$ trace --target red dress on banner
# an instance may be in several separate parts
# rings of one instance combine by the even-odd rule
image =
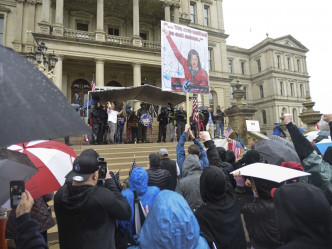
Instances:
[[[182,56],[173,40],[172,39],[170,35],[166,36],[166,37],[173,51],[175,56],[184,69],[185,79],[182,80],[188,80],[194,84],[200,86],[204,87],[208,87],[208,83],[209,81],[207,72],[203,69],[202,68],[198,68],[197,72],[194,74],[190,69],[188,65],[188,62],[186,58]]]

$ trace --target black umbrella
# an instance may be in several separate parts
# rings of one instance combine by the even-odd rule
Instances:
[[[33,65],[24,58],[12,50],[0,45],[0,109],[1,117],[0,128],[1,132],[0,146],[14,144],[39,139],[46,139],[62,137],[72,135],[87,134],[92,133],[58,88],[40,71]]]
[[[0,148],[0,190],[1,188],[0,195],[0,206],[4,204],[5,202],[9,200],[10,196],[10,181],[21,180],[27,182],[32,176],[38,172],[38,170],[33,164],[30,160],[27,155],[19,152],[8,150],[4,148]]]
[[[132,232],[133,230],[133,235],[134,235],[138,234],[144,222],[147,215],[145,210],[137,194],[136,189],[133,190],[134,196],[134,212],[133,227]]]
[[[289,141],[285,140],[285,143],[281,140],[268,139],[270,140],[261,140],[256,142],[254,146],[257,151],[267,160],[269,164],[279,165],[282,163],[280,162],[291,161],[301,163],[301,162],[294,147],[290,146],[287,142]]]

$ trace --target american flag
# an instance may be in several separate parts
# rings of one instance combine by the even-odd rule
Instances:
[[[132,171],[135,167],[136,169],[136,160],[134,159],[132,166]]]
[[[197,112],[198,110],[197,97],[194,96],[193,101],[193,111],[192,113],[193,119],[197,124],[198,122],[198,117],[197,113],[198,114]]]
[[[232,128],[230,127],[228,127],[224,132],[224,136],[228,138],[233,132]]]
[[[91,91],[94,92],[96,88],[95,77],[94,75],[93,75],[91,83]]]

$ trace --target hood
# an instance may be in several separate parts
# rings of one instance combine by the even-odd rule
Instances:
[[[242,159],[239,160],[240,162],[246,164],[244,165],[248,165],[258,162],[260,162],[260,155],[258,151],[254,150],[248,150],[247,153],[244,154],[242,158]]]
[[[226,194],[226,177],[223,171],[219,168],[215,166],[210,166],[205,169],[201,175],[200,180],[200,193],[203,201],[206,202],[215,202],[225,198]]]
[[[71,183],[67,183],[63,188],[63,191],[61,197],[61,205],[65,208],[70,212],[76,213],[81,211],[84,207],[87,202],[97,187],[95,186],[88,185],[78,186],[72,186]]]
[[[147,191],[148,187],[148,176],[147,172],[144,168],[140,167],[137,167],[132,170],[129,180],[130,188],[130,189],[132,192],[135,188],[139,196],[143,195]]]
[[[332,146],[328,147],[324,154],[323,159],[325,161],[331,165],[332,165],[332,147],[330,147]]]
[[[170,249],[176,249],[180,248],[191,249],[204,249],[209,248],[205,240],[200,237],[200,227],[186,200],[180,195],[174,191],[162,190],[156,198],[153,204],[141,230],[139,234],[139,242],[140,248],[147,249],[147,248]]]
[[[229,163],[235,163],[235,159],[236,160],[234,152],[231,150],[227,150],[226,152],[226,156],[225,161]]]
[[[189,154],[184,161],[182,167],[182,173],[183,177],[184,177],[188,175],[192,174],[196,172],[199,172],[199,174],[202,170],[199,159],[198,155],[193,154]]]
[[[276,218],[282,239],[287,243],[291,241],[299,240],[316,245],[323,245],[327,243],[332,233],[332,218],[329,204],[326,198],[320,189],[312,185],[303,183],[294,183],[285,185],[275,190],[273,199],[274,199]]]
[[[222,147],[217,147],[217,150],[220,158],[222,162],[225,162],[226,158],[226,150]]]

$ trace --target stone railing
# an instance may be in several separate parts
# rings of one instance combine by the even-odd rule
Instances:
[[[144,40],[142,40],[142,47],[148,48],[156,50],[160,50],[161,48],[161,43],[159,42]]]
[[[89,32],[77,30],[68,29],[64,29],[64,37],[80,39],[85,40],[95,40],[95,34],[93,32]]]
[[[106,35],[106,42],[109,43],[123,45],[132,45],[132,42],[130,37],[117,36],[111,35]]]

